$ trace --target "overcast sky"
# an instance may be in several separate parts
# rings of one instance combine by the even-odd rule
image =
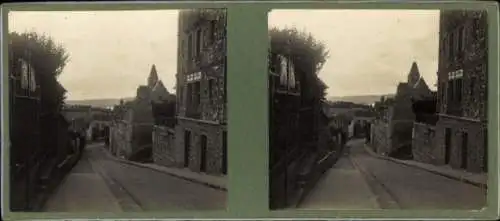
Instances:
[[[70,55],[70,59],[59,80],[68,91],[68,99],[116,98],[134,96],[137,86],[145,83],[152,64],[156,65],[160,77],[169,91],[174,92],[177,50],[177,10],[163,10],[161,11],[109,11],[87,12],[11,12],[9,16],[9,30],[21,32],[26,31],[34,31],[48,34],[56,41],[64,45]],[[436,80],[438,41],[438,11],[380,10],[274,10],[269,15],[269,26],[289,27],[293,26],[312,33],[318,40],[325,42],[330,52],[330,56],[319,76],[327,83],[329,96],[341,96],[363,94],[394,93],[398,82],[404,80],[414,59],[418,64],[421,72],[432,89]]]
[[[319,75],[329,87],[328,96],[343,96],[388,93],[394,93],[398,82],[405,81],[413,61],[417,62],[421,74],[431,88],[435,90],[437,75],[439,12],[435,10],[302,10],[273,10],[269,15],[269,27],[296,27],[300,30],[304,30],[311,33],[317,39],[325,43],[330,52],[330,57],[325,64]]]
[[[156,64],[159,77],[170,92],[174,92],[177,50],[177,10],[163,10],[161,11],[107,11],[85,12],[10,12],[9,17],[9,31],[15,31],[19,32],[30,31],[45,33],[64,46],[70,55],[70,59],[59,80],[68,91],[68,100],[103,98],[115,98],[135,96],[136,89],[139,84],[145,84],[152,64]]]

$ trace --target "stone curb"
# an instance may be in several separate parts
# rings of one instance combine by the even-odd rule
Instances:
[[[182,179],[192,182],[200,184],[207,186],[211,188],[227,191],[227,187],[222,186],[217,184],[215,184],[189,177],[184,176],[166,171],[153,167],[139,163],[134,162],[122,159],[119,158],[114,156],[106,149],[105,150],[106,154],[112,159],[115,161],[125,163],[131,165],[150,169],[166,174]]]
[[[487,189],[487,184],[469,179],[464,177],[459,177],[443,172],[434,170],[405,162],[401,160],[395,159],[390,157],[382,156],[372,151],[368,145],[364,144],[364,147],[367,152],[371,155],[380,159],[388,160],[396,163],[412,167],[421,169],[444,177],[462,182],[482,188]]]

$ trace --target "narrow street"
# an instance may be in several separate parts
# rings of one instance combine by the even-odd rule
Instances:
[[[326,173],[314,189],[301,205],[303,209],[427,209],[462,209],[467,210],[484,208],[486,200],[485,190],[475,186],[448,178],[417,168],[374,157],[368,154],[364,147],[364,139],[351,140],[347,143],[351,148],[350,152],[340,159],[338,163]]]
[[[153,170],[115,161],[106,152],[102,144],[91,144],[86,147],[83,157],[63,182],[46,205],[45,211],[64,212],[104,212],[131,211],[186,210],[225,209],[226,192],[188,181],[163,173]]]

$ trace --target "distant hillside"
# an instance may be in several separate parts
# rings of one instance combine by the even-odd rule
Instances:
[[[98,99],[78,100],[68,100],[67,99],[66,104],[73,105],[77,104],[82,105],[89,105],[95,107],[108,107],[113,106],[117,104],[119,104],[120,100],[119,98],[114,98],[116,99],[111,98],[109,99]],[[134,99],[135,98],[123,98],[124,101],[130,101]]]
[[[336,97],[334,96],[326,98],[328,99],[328,100],[333,102],[340,101],[350,102],[358,104],[372,104],[380,100],[381,96],[385,96],[389,98],[395,97],[394,96],[394,94],[382,94],[378,95],[368,95],[348,96]]]

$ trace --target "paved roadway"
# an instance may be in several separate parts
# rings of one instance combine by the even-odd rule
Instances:
[[[138,211],[193,210],[225,210],[226,192],[181,179],[153,170],[114,161],[105,152],[102,145],[88,145],[81,160],[64,181],[59,189],[49,201],[46,207],[46,211],[95,212]]]
[[[486,191],[478,187],[438,175],[421,169],[400,164],[382,159],[376,158],[368,154],[364,148],[364,140],[355,140],[348,143],[351,148],[350,154],[345,156],[331,169],[325,175],[308,197],[304,201],[300,207],[307,209],[376,209],[380,208],[385,209],[462,209],[466,210],[481,209],[486,203]]]

